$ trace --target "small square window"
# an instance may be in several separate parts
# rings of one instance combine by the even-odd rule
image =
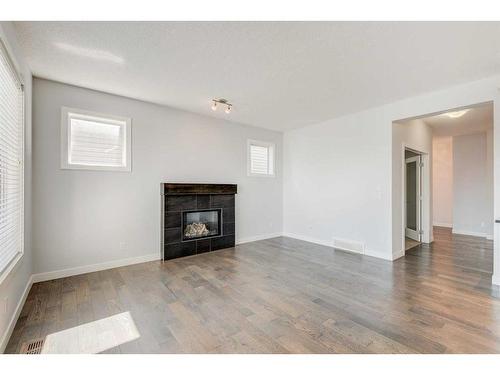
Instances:
[[[62,107],[61,137],[61,169],[77,169],[119,171],[131,171],[131,119],[122,117],[106,115],[87,111]]]
[[[274,162],[275,158],[275,145],[272,143],[252,140],[248,140],[248,176],[268,176],[273,177],[275,174],[275,166]]]

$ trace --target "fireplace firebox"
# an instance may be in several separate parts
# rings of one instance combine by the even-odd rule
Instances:
[[[222,209],[215,209],[213,210],[208,210],[186,211],[182,212],[182,241],[189,241],[202,238],[216,237],[221,235],[221,215]]]
[[[167,260],[231,247],[235,247],[235,196],[237,192],[237,185],[227,184],[197,184],[175,183],[163,183],[161,187],[162,209],[162,235],[161,240],[163,252],[163,259]]]

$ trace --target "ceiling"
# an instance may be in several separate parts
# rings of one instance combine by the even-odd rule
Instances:
[[[30,67],[36,76],[170,106],[198,113],[232,120],[238,122],[282,131],[307,125],[426,92],[500,73],[500,23],[495,22],[186,22],[16,22],[15,26]],[[222,111],[212,112],[210,99],[224,97],[235,105],[229,116]]]
[[[487,130],[493,128],[493,103],[486,103],[477,106],[469,107],[467,112],[463,116],[456,118],[451,118],[445,113],[428,117],[422,119],[426,124],[432,127],[432,132],[434,136],[455,136],[487,131]],[[458,111],[456,109],[450,112]]]

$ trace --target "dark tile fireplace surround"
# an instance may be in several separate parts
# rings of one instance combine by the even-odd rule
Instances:
[[[162,236],[163,258],[167,260],[235,246],[235,194],[237,194],[237,185],[229,184],[196,184],[174,183],[162,183]]]

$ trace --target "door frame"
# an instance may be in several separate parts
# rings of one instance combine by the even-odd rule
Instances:
[[[402,142],[401,147],[401,158],[402,162],[401,169],[401,183],[402,189],[405,189],[406,179],[405,149],[419,154],[423,165],[421,169],[421,193],[422,197],[421,206],[421,221],[420,219],[421,230],[420,243],[433,243],[431,201],[431,177],[431,169],[430,150],[424,150],[417,146]],[[401,214],[402,216],[400,232],[400,256],[404,256],[405,252],[406,212],[405,200],[406,194],[402,191],[401,198]]]
[[[419,155],[404,160],[405,166],[404,171],[404,175],[405,175],[403,188],[404,202],[404,209],[405,237],[408,237],[416,241],[421,242],[422,214],[422,170],[423,166],[422,161],[422,154],[417,154]],[[407,165],[414,162],[417,162],[416,175],[416,230],[408,228],[407,223],[408,214],[407,209]]]

